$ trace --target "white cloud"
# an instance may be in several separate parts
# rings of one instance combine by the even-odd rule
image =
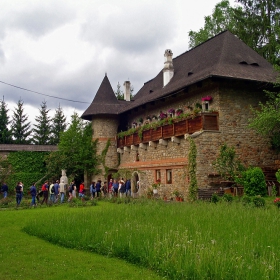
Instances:
[[[195,1],[175,0],[171,2],[165,0],[141,1],[121,0],[117,1],[107,0],[48,0],[44,1],[32,0],[1,0],[0,28],[0,80],[18,86],[46,94],[73,100],[88,102],[88,104],[70,102],[44,96],[15,88],[0,83],[0,93],[5,96],[6,102],[14,104],[20,99],[22,99],[33,119],[43,100],[47,101],[47,105],[53,112],[59,105],[70,115],[75,110],[82,113],[88,106],[93,99],[106,72],[114,89],[119,81],[122,86],[124,80],[129,79],[137,92],[144,83],[152,78],[162,69],[165,49],[171,48],[175,57],[188,50],[188,30],[197,30],[204,25],[204,16],[211,14],[217,0],[199,0]]]

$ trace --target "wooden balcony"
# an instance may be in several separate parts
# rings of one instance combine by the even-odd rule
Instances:
[[[126,136],[117,139],[117,147],[122,148],[126,146],[137,145],[141,143],[149,143],[149,141],[157,141],[160,139],[167,139],[173,136],[178,136],[176,137],[182,136],[186,134],[192,134],[195,132],[202,130],[219,130],[218,121],[218,113],[201,113],[193,118],[188,118],[181,120],[174,120],[174,123],[170,124],[166,124],[160,127],[154,128],[149,129],[142,132],[142,137],[140,138],[138,131],[133,134]]]

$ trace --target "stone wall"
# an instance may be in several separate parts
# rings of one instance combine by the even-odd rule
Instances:
[[[201,87],[193,87],[186,93],[183,92],[175,98],[166,99],[165,102],[157,103],[152,109],[152,105],[147,106],[144,110],[138,112],[132,119],[133,120],[160,112],[164,112],[171,108],[184,108],[184,111],[197,102],[201,103],[201,97],[208,95],[212,96],[213,100],[210,104],[210,109],[217,109],[219,113],[219,131],[204,131],[196,137],[194,139],[197,149],[197,174],[198,186],[205,189],[209,184],[209,174],[213,174],[215,171],[212,164],[217,157],[219,153],[221,145],[225,143],[229,146],[233,146],[241,160],[246,166],[269,166],[276,167],[279,163],[280,157],[273,152],[269,147],[269,141],[248,128],[248,119],[253,116],[250,110],[250,106],[256,107],[261,99],[263,101],[264,94],[262,90],[257,91],[252,89],[249,84],[235,83],[221,83],[217,84],[209,82]],[[189,142],[181,136],[179,145],[168,140],[166,145],[161,145],[157,141],[155,147],[151,147],[147,146],[146,149],[128,150],[121,154],[120,169],[129,169],[138,172],[141,184],[141,193],[144,194],[147,189],[156,181],[156,173],[160,170],[162,186],[159,191],[160,195],[164,195],[171,196],[171,193],[177,188],[185,197],[188,192],[188,187],[189,181],[187,169],[188,164]],[[166,179],[166,174],[168,169],[172,169],[172,182],[170,185]]]
[[[102,152],[106,149],[107,142],[110,141],[110,145],[106,154],[105,161],[100,163],[98,167],[101,171],[100,174],[94,176],[84,181],[88,181],[92,180],[96,181],[99,179],[103,181],[107,180],[105,172],[105,166],[107,167],[109,172],[111,171],[117,171],[118,165],[119,164],[118,159],[117,149],[116,142],[116,136],[118,128],[119,122],[117,117],[103,116],[99,116],[98,118],[94,118],[92,122],[93,134],[93,141],[97,139],[98,140],[97,145],[97,154],[102,156]],[[85,182],[87,186],[91,182]]]

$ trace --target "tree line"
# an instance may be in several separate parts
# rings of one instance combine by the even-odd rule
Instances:
[[[204,27],[200,28],[199,31],[189,31],[188,35],[190,39],[188,46],[192,48],[202,43],[212,37],[225,30],[228,30],[234,34],[245,43],[274,65],[280,65],[280,46],[279,42],[280,32],[280,0],[238,0],[234,1],[239,4],[235,7],[231,7],[228,0],[224,0],[215,5],[212,15],[206,16],[205,17]]]
[[[8,113],[7,103],[3,100],[0,103],[0,144],[25,144],[48,145],[56,145],[59,143],[60,137],[61,132],[65,131],[67,125],[65,116],[61,107],[59,106],[56,110],[55,114],[52,119],[49,115],[50,108],[48,110],[46,101],[43,101],[39,110],[39,115],[35,117],[35,124],[31,128],[31,123],[28,119],[27,115],[24,111],[24,102],[21,100],[18,101],[16,106],[13,111],[12,117],[10,120]]]

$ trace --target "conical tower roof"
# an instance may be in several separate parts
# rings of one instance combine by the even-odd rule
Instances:
[[[93,100],[91,104],[86,110],[83,114],[82,117],[84,119],[91,120],[93,115],[117,115],[119,112],[120,108],[122,104],[121,103],[116,97],[109,80],[107,76],[106,74]]]

